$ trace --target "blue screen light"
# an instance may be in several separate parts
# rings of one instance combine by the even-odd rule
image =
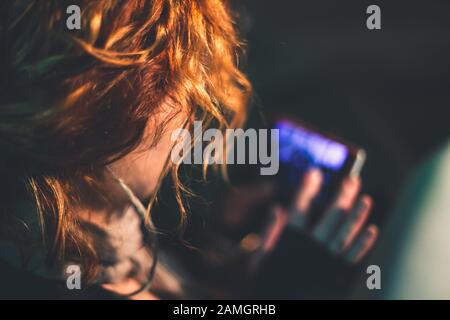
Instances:
[[[279,129],[280,143],[279,141],[280,150],[280,161],[286,163],[305,163],[316,166],[319,166],[336,171],[342,168],[348,156],[348,150],[346,146],[323,136],[292,124],[287,121],[279,121],[274,128]]]

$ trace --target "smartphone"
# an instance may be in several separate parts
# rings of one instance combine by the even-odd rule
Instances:
[[[313,206],[313,211],[323,211],[331,202],[336,195],[344,178],[348,176],[358,176],[362,169],[366,159],[366,152],[361,148],[347,142],[330,134],[324,133],[289,116],[275,116],[271,128],[279,130],[279,156],[280,168],[277,177],[279,188],[279,197],[281,202],[286,205],[291,204],[302,182],[305,173],[312,168],[316,168],[321,170],[323,177],[321,190],[314,201]]]

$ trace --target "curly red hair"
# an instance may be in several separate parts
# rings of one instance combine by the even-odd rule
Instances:
[[[79,199],[77,186],[81,182],[94,188],[109,163],[119,159],[133,150],[142,142],[147,124],[164,104],[168,102],[205,123],[214,123],[221,129],[241,126],[245,121],[251,86],[237,65],[242,50],[228,2],[217,0],[100,0],[96,1],[36,0],[2,1],[2,16],[0,34],[3,54],[0,63],[4,72],[1,80],[0,123],[1,148],[8,154],[2,161],[14,164],[15,172],[4,172],[13,180],[25,182],[34,198],[39,210],[52,261],[61,261],[69,255],[71,259],[78,259],[88,280],[94,279],[96,272],[96,255],[89,237],[83,233],[72,210]],[[66,7],[76,3],[81,9],[82,25],[80,30],[67,30],[66,25]],[[179,187],[176,167],[173,176]],[[156,131],[153,138],[157,144],[158,136]],[[182,203],[178,189],[178,202]]]

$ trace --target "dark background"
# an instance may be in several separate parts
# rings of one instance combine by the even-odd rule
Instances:
[[[402,185],[415,166],[442,144],[450,135],[449,117],[450,95],[450,2],[437,0],[425,1],[389,1],[281,0],[275,1],[247,0],[240,5],[242,30],[248,42],[247,70],[256,92],[256,104],[267,111],[287,111],[323,130],[332,132],[365,148],[368,153],[368,159],[363,175],[365,190],[374,196],[378,207],[377,214],[379,219],[391,208]],[[371,3],[381,7],[381,30],[368,30],[366,26],[366,9]]]

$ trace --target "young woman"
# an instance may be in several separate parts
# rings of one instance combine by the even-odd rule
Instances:
[[[170,138],[174,129],[185,127],[189,129],[194,120],[202,120],[204,124],[222,129],[240,127],[245,122],[251,86],[238,67],[242,46],[238,37],[228,1],[212,0],[138,0],[116,1],[6,0],[1,3],[0,36],[2,46],[1,59],[0,109],[1,185],[1,258],[14,268],[47,279],[64,279],[68,265],[78,265],[81,269],[83,288],[96,285],[121,295],[147,299],[161,298],[156,292],[169,291],[183,297],[183,286],[173,273],[156,263],[156,235],[149,213],[161,180],[170,172],[173,178],[181,213],[185,214],[176,165],[170,161],[170,152],[174,143]],[[358,234],[367,232],[357,252],[364,254],[373,242],[377,229],[363,228],[370,206],[370,198],[363,198],[362,204],[349,221],[353,223],[337,245],[349,248]],[[359,189],[359,182],[349,179],[336,205],[349,210],[352,206]],[[310,182],[306,181],[299,194],[298,209],[305,214],[317,180],[313,178]],[[81,10],[81,28],[73,30],[66,28],[67,8],[75,3]],[[269,232],[267,248],[272,247],[284,223],[279,219],[278,226]],[[324,230],[317,237],[325,239]],[[283,216],[281,207],[276,216]]]

